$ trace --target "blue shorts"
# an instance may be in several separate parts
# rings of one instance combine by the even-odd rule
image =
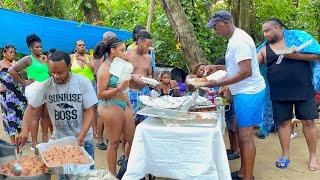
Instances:
[[[246,127],[248,127],[258,125],[262,122],[263,115],[263,111],[266,99],[266,89],[265,89],[260,92],[255,94],[238,94],[233,96],[234,100],[234,108],[236,116],[236,118],[239,128]]]
[[[134,90],[130,89],[128,92],[128,96],[130,100],[130,102],[133,108],[135,115],[136,113],[135,120],[138,121],[143,121],[146,117],[147,116],[137,115],[136,112],[138,111],[144,107],[144,106],[141,101],[140,102],[139,96],[145,95],[149,96],[151,91],[150,91],[149,87],[145,87],[140,90]]]

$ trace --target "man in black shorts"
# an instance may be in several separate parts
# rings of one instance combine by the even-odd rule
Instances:
[[[308,146],[310,155],[309,160],[309,169],[313,171],[320,170],[320,165],[317,160],[316,154],[317,140],[317,135],[318,131],[316,126],[314,120],[318,118],[317,108],[315,100],[315,92],[312,83],[312,72],[309,61],[312,60],[320,59],[320,54],[305,54],[298,52],[285,55],[277,55],[274,50],[285,49],[287,41],[285,33],[290,31],[282,29],[283,25],[280,20],[273,18],[265,22],[262,27],[264,36],[267,40],[267,44],[259,51],[258,56],[260,63],[266,63],[268,68],[267,75],[270,87],[270,95],[272,102],[273,116],[275,123],[278,127],[280,143],[282,148],[282,154],[276,162],[276,166],[279,168],[287,168],[290,162],[289,158],[290,136],[292,130],[291,127],[291,121],[293,117],[293,109],[296,118],[302,121],[303,130]]]

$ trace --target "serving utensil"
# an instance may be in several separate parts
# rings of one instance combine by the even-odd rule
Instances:
[[[15,156],[16,160],[12,167],[12,173],[16,176],[20,176],[22,173],[22,167],[19,163],[19,160],[22,154],[22,151],[17,148],[15,150]]]

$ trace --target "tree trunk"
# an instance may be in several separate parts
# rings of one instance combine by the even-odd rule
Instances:
[[[205,55],[197,40],[197,38],[195,34],[193,25],[190,23],[179,0],[161,0],[161,1],[170,23],[174,31],[175,35],[178,40],[182,45],[183,54],[189,68],[194,69],[197,64],[201,63],[205,63],[206,61]]]
[[[16,3],[20,9],[20,11],[25,12],[26,12],[26,8],[25,4],[23,0],[15,0]]]
[[[239,18],[240,12],[239,13],[240,9],[240,3],[239,1],[241,0],[231,0],[231,12],[233,16],[233,21],[235,25],[236,26],[240,28],[239,25],[239,20],[240,16]]]
[[[150,32],[151,32],[151,25],[153,17],[155,4],[155,0],[150,0],[149,12],[148,17],[146,28],[147,31]]]
[[[98,9],[97,2],[96,0],[83,0],[82,5],[83,11],[86,18],[87,23],[91,24],[95,23],[96,24],[100,24],[98,23],[102,20],[101,15]]]
[[[253,17],[253,5],[252,0],[231,0],[231,11],[233,16],[234,24],[238,27],[242,29],[248,33],[248,34],[252,35],[252,31]]]

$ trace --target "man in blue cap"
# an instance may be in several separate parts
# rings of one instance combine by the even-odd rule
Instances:
[[[240,179],[249,180],[253,179],[253,172],[256,150],[253,137],[254,126],[259,124],[262,119],[263,107],[265,103],[266,86],[263,78],[260,73],[255,44],[252,38],[244,31],[238,28],[236,28],[232,21],[232,15],[227,11],[222,10],[215,13],[206,26],[206,27],[215,31],[218,35],[226,37],[229,39],[227,49],[225,56],[226,65],[208,65],[205,69],[205,71],[212,72],[219,70],[227,70],[227,78],[219,81],[209,81],[207,86],[211,87],[216,86],[228,86],[234,99],[234,108],[239,128],[239,140],[241,159],[241,167],[239,171],[231,173],[232,179]]]

